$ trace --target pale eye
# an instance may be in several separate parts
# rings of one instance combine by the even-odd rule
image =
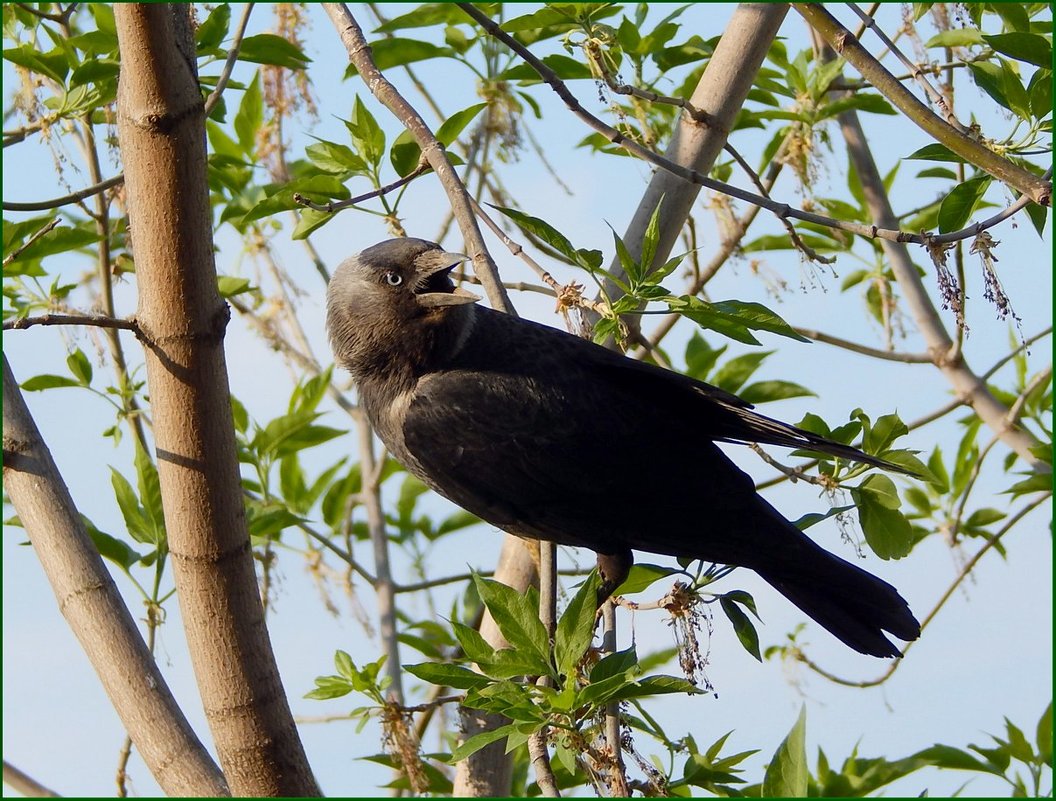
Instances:
[[[390,271],[385,274],[385,281],[391,286],[400,286],[403,282],[403,278],[400,274]]]

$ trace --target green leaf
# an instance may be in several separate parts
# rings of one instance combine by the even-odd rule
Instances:
[[[828,119],[850,110],[887,115],[894,115],[898,113],[887,100],[878,94],[858,93],[823,105],[816,111],[816,120]],[[840,64],[837,60],[832,64]]]
[[[131,484],[116,469],[112,468],[112,483],[119,508],[125,521],[127,531],[135,540],[141,543],[155,545],[159,544],[153,540],[153,530]]]
[[[596,663],[590,672],[590,683],[594,684],[617,676],[624,677],[628,672],[633,670],[639,665],[635,648],[633,644],[629,649],[608,654]]]
[[[967,163],[964,158],[954,153],[945,146],[937,143],[924,146],[911,154],[905,158],[909,160],[921,160],[936,161],[958,163]]]
[[[120,566],[126,573],[144,557],[130,547],[127,543],[99,530],[87,517],[81,515],[81,519],[89,536],[102,557]]]
[[[882,503],[882,497],[872,492],[861,492],[856,489],[851,491],[858,504],[860,523],[866,540],[870,547],[878,557],[885,560],[902,558],[908,554],[912,548],[914,538],[911,525],[901,512]],[[886,478],[877,474],[869,478]],[[888,503],[890,498],[884,498]]]
[[[306,147],[305,152],[307,156],[316,167],[328,173],[341,174],[348,172],[360,174],[365,174],[369,171],[366,162],[358,156],[348,146],[322,140]]]
[[[734,601],[725,595],[720,597],[720,603],[723,610],[733,625],[736,634],[743,647],[760,662],[762,662],[759,646],[758,634],[753,623]]]
[[[296,45],[286,39],[274,34],[260,34],[244,38],[239,51],[238,59],[242,61],[278,66],[294,70],[304,70],[311,61]]]
[[[1027,90],[1029,95],[1031,112],[1036,119],[1040,120],[1051,114],[1053,109],[1053,92],[1052,71],[1048,69],[1038,69],[1032,77]],[[1045,207],[1035,205],[1028,207],[1028,211],[1032,208],[1040,209],[1044,213]]]
[[[968,66],[978,87],[1000,105],[1009,110],[1013,110],[1006,88],[1004,71],[999,64],[991,62],[969,62]]]
[[[409,174],[417,167],[421,154],[420,147],[410,131],[405,130],[394,141],[390,151],[390,160],[395,170],[401,177]],[[482,103],[471,106],[456,113],[444,121],[436,133],[436,137],[445,147],[450,146],[464,129],[488,104]]]
[[[881,416],[875,421],[863,440],[864,449],[869,453],[879,453],[887,449],[895,439],[908,433],[908,427],[901,420],[897,414],[889,414]]]
[[[329,700],[347,695],[353,691],[353,688],[349,682],[336,676],[328,676],[315,678],[316,688],[304,695],[305,699],[316,700]]]
[[[227,34],[230,26],[231,14],[230,4],[225,3],[216,7],[205,20],[200,24],[195,33],[198,54],[218,48]]]
[[[723,364],[710,380],[711,383],[728,392],[736,393],[747,380],[774,351],[758,351],[736,357]]]
[[[452,751],[451,758],[452,762],[459,762],[482,748],[506,737],[516,732],[516,724],[510,723],[491,730],[474,735],[460,744]]]
[[[605,703],[612,700],[627,700],[658,695],[684,693],[692,695],[701,694],[702,690],[692,683],[682,678],[663,675],[649,676],[623,686],[619,691],[605,699]]]
[[[31,244],[15,259],[9,264],[4,264],[4,272],[5,276],[10,274],[9,267],[14,264],[39,260],[51,255],[81,249],[100,241],[101,237],[97,232],[81,227],[71,227],[63,225],[59,225]],[[38,230],[41,226],[34,226],[33,231]],[[6,220],[3,227],[7,228],[8,224]]]
[[[645,563],[635,563],[631,568],[625,581],[617,587],[613,594],[618,596],[642,592],[654,583],[669,576],[681,572],[676,569]]]
[[[1030,29],[1030,20],[1025,5],[1020,3],[995,2],[986,4],[985,8],[996,12],[1004,21],[1006,29],[1013,31],[1026,31]]]
[[[249,279],[235,276],[218,276],[217,283],[218,290],[221,296],[225,298],[229,298],[253,290]]]
[[[479,665],[490,663],[495,655],[495,650],[483,637],[477,630],[456,621],[452,621],[453,631],[465,656],[471,661]]]
[[[938,216],[938,228],[941,233],[953,232],[964,228],[979,203],[992,180],[990,176],[984,175],[966,181],[956,186],[944,199],[940,206]]]
[[[449,117],[443,123],[436,132],[436,138],[447,147],[454,142],[469,123],[483,110],[488,107],[488,103],[479,103],[457,112]]]
[[[775,753],[773,758],[767,767],[762,786],[762,797],[807,797],[809,774],[807,764],[805,746],[805,730],[806,718],[805,707],[802,707],[796,722]]]
[[[551,54],[543,57],[541,61],[554,72],[562,80],[566,81],[570,80],[591,79],[593,75],[588,67],[575,59],[563,54]],[[500,80],[511,81],[519,81],[523,84],[539,83],[541,79],[533,67],[527,64],[519,64],[501,72]]]
[[[27,44],[14,48],[4,49],[3,56],[5,60],[39,74],[53,79],[56,83],[63,85],[69,69],[68,57],[61,48],[55,48],[46,53],[31,45]]]
[[[973,45],[981,45],[985,42],[980,30],[968,27],[942,31],[934,36],[925,43],[925,48],[967,47]]]
[[[756,382],[738,391],[737,394],[745,401],[752,404],[757,404],[791,398],[811,396],[816,397],[816,393],[796,383],[780,380],[770,380],[768,381]]]
[[[1003,776],[1003,772],[995,766],[983,763],[970,754],[962,750],[951,746],[936,744],[913,755],[914,758],[927,760],[929,764],[942,768],[983,772]]]
[[[694,331],[686,347],[685,358],[687,367],[686,374],[701,381],[705,380],[721,355],[725,352],[728,346],[713,349],[699,333]]]
[[[263,124],[263,98],[260,86],[260,72],[257,71],[252,81],[246,89],[233,123],[237,138],[243,154],[252,159],[256,151],[256,140],[257,134]]]
[[[378,40],[371,43],[375,64],[382,71],[396,67],[434,58],[455,57],[455,51],[451,48],[416,39],[394,37]],[[350,67],[348,75],[356,74],[354,67]]]
[[[809,341],[794,331],[784,320],[761,304],[732,300],[715,303],[709,303],[694,296],[683,295],[679,297],[669,296],[662,299],[670,309],[687,317],[703,328],[715,330],[735,340],[754,345],[761,344],[749,331],[763,330],[805,342]]]
[[[523,231],[530,235],[537,237],[577,264],[589,270],[596,270],[602,264],[602,254],[598,251],[577,250],[567,238],[555,228],[543,220],[513,209],[488,204],[512,220]]]
[[[858,488],[859,492],[871,494],[876,502],[887,509],[899,509],[901,504],[895,484],[888,476],[881,474],[872,474],[866,478]]]
[[[1053,55],[1051,43],[1043,36],[1039,34],[1018,32],[993,35],[984,35],[980,37],[995,50],[1014,59],[1027,62],[1043,68],[1051,68]]]
[[[369,164],[378,165],[385,151],[385,136],[383,131],[372,114],[357,95],[353,107],[352,119],[344,122],[352,137],[354,148]]]
[[[499,582],[474,575],[474,580],[479,596],[487,607],[506,640],[516,649],[521,649],[544,663],[549,663],[549,645],[546,631],[538,616],[538,609],[529,601],[529,597]]]
[[[444,663],[429,662],[415,665],[402,665],[403,670],[425,681],[439,686],[460,689],[471,689],[483,687],[492,682],[485,676],[463,667],[456,665]]]
[[[69,377],[47,374],[32,377],[20,385],[24,391],[39,391],[59,387],[79,387],[83,386],[81,382]]]
[[[1051,766],[1053,758],[1053,728],[1052,719],[1053,715],[1052,702],[1050,701],[1045,711],[1042,715],[1037,724],[1036,731],[1036,740],[1037,752],[1042,762]]]
[[[643,238],[640,262],[644,273],[648,273],[652,267],[658,247],[660,234],[659,229],[659,215],[664,198],[663,194],[658,201],[649,221]]]
[[[854,505],[844,505],[830,508],[826,513],[807,513],[792,523],[800,530],[803,531],[819,522],[855,508]]]
[[[160,484],[157,468],[149,455],[136,438],[135,443],[135,464],[139,497],[146,517],[151,527],[151,534],[154,542],[159,544],[165,541],[166,531]]]
[[[555,633],[555,657],[558,671],[568,676],[573,674],[576,666],[583,657],[593,638],[597,600],[597,593],[600,581],[596,571],[592,571],[570,602],[558,621]]]

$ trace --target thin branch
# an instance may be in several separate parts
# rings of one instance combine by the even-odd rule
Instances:
[[[34,779],[4,759],[3,764],[3,782],[26,797],[61,797],[59,794]]]
[[[128,330],[134,332],[138,337],[143,335],[135,318],[115,318],[104,315],[82,314],[58,314],[48,313],[43,315],[9,320],[3,323],[2,330],[23,330],[38,325],[47,326],[64,325],[82,325],[109,329]]]
[[[377,598],[380,634],[387,658],[385,670],[391,679],[389,697],[402,704],[404,699],[396,624],[397,614],[394,587],[390,565],[386,527],[377,477],[385,458],[376,461],[373,446],[373,432],[367,419],[361,416],[356,422],[359,442],[358,446],[361,463],[363,503],[367,513],[367,525],[374,551],[376,579],[373,585]]]
[[[921,623],[921,632],[930,624],[937,614],[986,553],[997,545],[1004,536],[1027,514],[1051,499],[1053,493],[1047,492],[1023,507],[1007,521],[1005,525],[983,545],[980,549],[962,568],[957,576]],[[902,659],[893,660],[886,670],[877,678],[869,680],[855,680],[843,678],[824,669],[812,661],[797,649],[794,653],[794,657],[816,673],[839,685],[860,688],[872,687],[883,683],[895,672],[902,663]],[[903,658],[909,651],[918,640],[907,642],[903,650]]]
[[[54,209],[80,201],[103,192],[124,182],[124,174],[120,173],[112,178],[105,180],[87,188],[62,197],[46,201],[22,203],[4,201],[1,206],[5,211],[28,212]]]
[[[372,587],[376,586],[377,580],[374,576],[355,560],[353,556],[344,549],[332,542],[333,541],[305,523],[301,522],[296,524],[303,532],[339,557],[343,561],[355,572],[363,578]]]
[[[618,82],[612,74],[604,60],[599,57],[591,57],[591,50],[584,45],[591,63],[601,75],[607,87],[617,94],[632,96],[652,102],[680,107],[695,121],[704,125],[715,126],[715,119],[683,98],[660,95],[652,91]],[[837,257],[823,257],[804,242],[787,218],[779,215],[778,219],[787,231],[794,246],[808,258],[819,263],[834,264]],[[755,171],[732,145],[727,141],[722,147],[744,171],[763,197],[772,200],[767,189],[762,183]]]
[[[55,217],[37,231],[25,242],[18,247],[3,259],[3,266],[6,267],[16,259],[27,249],[57,226],[61,220],[59,217]]]
[[[381,187],[359,196],[347,200],[336,202],[331,201],[324,204],[316,203],[300,193],[294,193],[293,198],[294,202],[317,211],[332,213],[355,205],[370,199],[384,195],[409,183],[421,175],[431,170],[431,166],[423,158],[411,173],[385,186]]]
[[[910,71],[911,75],[921,86],[927,96],[938,108],[943,115],[947,123],[963,134],[969,134],[968,129],[959,122],[941,94],[926,79],[920,67],[909,60],[879,26],[875,22],[871,13],[863,12],[854,2],[848,2],[847,6],[862,20],[863,27],[872,31],[895,57]],[[859,32],[855,34],[855,40],[860,40],[862,34]]]
[[[962,133],[935,114],[918,100],[865,49],[850,32],[831,15],[822,5],[813,3],[793,3],[792,7],[805,18],[809,25],[820,33],[833,49],[850,63],[905,115],[931,136],[958,155],[1031,198],[1035,202],[1046,207],[1051,204],[1051,183],[1041,179],[990,150],[981,143]]]
[[[229,81],[238,57],[242,42],[247,28],[250,15],[255,3],[251,2],[246,4],[221,74],[214,89],[206,99],[204,111],[205,117],[209,116],[219,101]]]
[[[709,177],[696,170],[677,164],[642,146],[586,111],[556,74],[526,48],[503,31],[496,23],[470,4],[458,3],[459,7],[487,31],[520,55],[559,96],[574,114],[613,144],[621,147],[633,155],[690,182],[766,209],[781,218],[788,217],[857,234],[866,238],[930,245],[943,244],[969,238],[978,234],[982,224],[975,224],[959,231],[936,235],[908,232],[836,219],[795,208]],[[1015,177],[1026,174],[1030,180],[1007,181],[1012,187],[1019,188],[1019,184],[1027,185],[1031,189],[1030,196],[1036,202],[1047,205],[1051,187],[1031,174],[986,151],[995,159],[1001,161]]]
[[[879,349],[856,343],[811,329],[794,327],[795,331],[804,337],[875,358],[910,364],[934,364],[934,359],[930,354],[922,353],[906,353]]]

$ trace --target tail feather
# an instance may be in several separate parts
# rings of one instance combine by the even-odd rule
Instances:
[[[765,570],[759,570],[761,576],[810,617],[847,645],[861,653],[879,657],[901,657],[901,651],[885,635],[885,631],[907,642],[917,639],[921,628],[906,602],[893,586],[845,561],[818,549],[829,558],[815,561],[810,572],[782,573],[775,574]]]

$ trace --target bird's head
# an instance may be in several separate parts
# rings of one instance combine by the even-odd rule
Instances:
[[[460,329],[468,325],[472,314],[471,304],[480,298],[454,285],[449,271],[467,259],[466,255],[447,253],[436,243],[414,238],[400,238],[381,242],[342,262],[331,277],[327,295],[327,327],[337,363],[350,370],[357,379],[378,366],[401,366],[400,361],[423,361],[434,354],[440,333],[452,329],[456,341]]]

